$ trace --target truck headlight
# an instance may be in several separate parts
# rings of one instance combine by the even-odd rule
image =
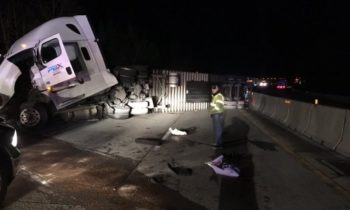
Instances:
[[[17,132],[15,130],[13,137],[12,138],[11,145],[15,147],[17,146],[18,140],[17,136]]]

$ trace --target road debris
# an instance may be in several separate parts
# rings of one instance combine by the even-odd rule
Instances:
[[[180,136],[187,135],[187,133],[188,132],[179,130],[176,128],[172,129],[170,126],[169,130],[172,135]]]
[[[210,162],[207,162],[206,164],[213,169],[216,174],[224,176],[235,177],[239,177],[240,169],[232,164],[227,163],[224,161],[224,157],[225,156],[221,155],[220,156]]]

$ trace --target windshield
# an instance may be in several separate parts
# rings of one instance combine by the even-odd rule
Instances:
[[[14,64],[19,68],[21,72],[28,71],[34,64],[34,56],[33,49],[31,48],[29,48],[14,55],[7,59]]]

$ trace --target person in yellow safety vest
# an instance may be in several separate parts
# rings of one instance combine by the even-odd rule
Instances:
[[[208,110],[210,115],[212,119],[216,142],[215,147],[221,147],[223,146],[222,135],[224,128],[224,115],[223,117],[224,109],[224,97],[221,93],[220,91],[220,87],[217,85],[212,85],[212,99]]]

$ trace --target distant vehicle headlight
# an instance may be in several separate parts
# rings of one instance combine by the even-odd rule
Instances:
[[[17,146],[18,140],[17,133],[15,130],[13,137],[12,138],[11,145],[15,147]]]
[[[267,82],[263,81],[259,83],[259,86],[262,87],[266,87],[267,86]]]

